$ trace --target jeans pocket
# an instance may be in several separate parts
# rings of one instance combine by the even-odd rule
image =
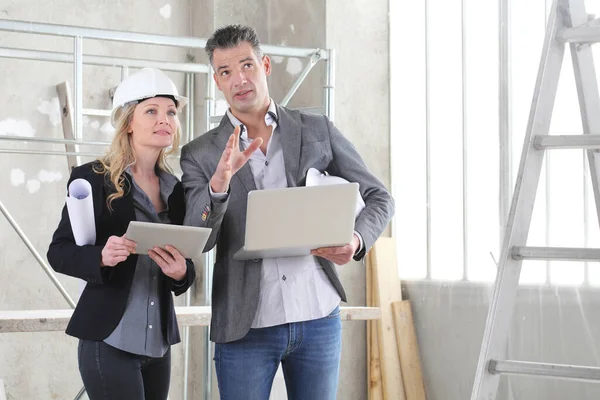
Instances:
[[[335,319],[340,318],[340,310],[339,306],[334,307],[336,308],[325,318]]]

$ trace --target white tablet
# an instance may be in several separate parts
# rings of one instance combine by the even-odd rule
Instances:
[[[211,228],[207,228],[165,224],[134,221],[130,221],[125,237],[137,243],[136,253],[141,254],[148,254],[149,250],[156,246],[162,248],[169,244],[174,247],[186,258],[195,258],[201,255],[211,232]]]

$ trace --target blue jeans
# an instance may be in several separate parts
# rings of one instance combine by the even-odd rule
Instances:
[[[274,377],[281,362],[286,385],[288,400],[335,400],[338,382],[341,347],[341,324],[339,306],[330,315],[316,320],[285,324],[267,328],[251,329],[245,337],[234,342],[216,344],[214,358],[221,400],[268,400]]]

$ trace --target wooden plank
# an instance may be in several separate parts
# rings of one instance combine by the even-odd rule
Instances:
[[[401,301],[401,290],[398,272],[394,238],[380,237],[369,253],[373,274],[373,283],[377,290],[372,291],[382,311],[381,319],[377,321],[379,346],[381,358],[380,359],[381,373],[383,385],[383,400],[406,400],[397,343],[395,334],[392,308],[391,304],[396,301]]]
[[[59,101],[62,123],[64,138],[67,139],[74,139],[73,107],[70,95],[71,91],[69,83],[66,81],[56,85],[56,88]],[[69,155],[67,159],[69,170],[70,171],[76,166],[80,164],[77,156]],[[71,152],[77,151],[77,147],[74,145],[65,145],[65,150]]]
[[[64,331],[72,314],[73,310],[27,310],[23,311],[0,311],[0,333],[13,332],[33,332]],[[211,317],[211,309],[207,306],[196,306],[192,307],[175,307],[179,326],[209,326]],[[380,318],[381,314],[381,310],[377,308],[367,307],[340,307],[341,320],[348,321],[370,320]]]
[[[410,303],[408,300],[392,303],[396,335],[404,385],[407,400],[426,400],[425,390],[423,381],[421,364],[417,340]]]
[[[380,364],[380,357],[377,325],[376,321],[367,321],[367,344],[368,396],[368,400],[383,400],[383,391]],[[373,283],[373,272],[370,260],[371,259],[367,258],[366,268],[367,284],[367,306],[378,307],[379,305],[376,301],[376,296],[375,292],[377,288]]]

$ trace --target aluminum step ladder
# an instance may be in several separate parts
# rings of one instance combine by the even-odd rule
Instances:
[[[600,249],[530,247],[526,246],[538,184],[542,168],[544,155],[547,150],[572,149],[586,149],[597,210],[600,211],[600,196],[598,180],[600,173],[600,101],[591,45],[600,41],[600,19],[591,19],[585,11],[584,0],[554,0],[548,19],[545,37],[518,174],[504,237],[493,296],[487,319],[472,392],[471,400],[495,400],[501,374],[521,374],[570,379],[600,380],[600,368],[596,367],[539,363],[503,359],[506,355],[506,345],[516,298],[523,260],[557,260],[600,261]],[[548,134],[566,45],[570,45],[584,134],[559,136]]]

